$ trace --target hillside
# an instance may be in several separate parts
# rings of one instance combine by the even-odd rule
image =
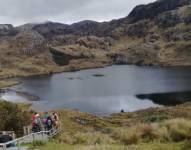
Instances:
[[[191,127],[190,116],[191,107],[190,102],[186,104],[172,107],[154,108],[150,108],[145,110],[141,110],[136,112],[119,114],[114,114],[108,117],[99,117],[86,113],[81,112],[74,110],[57,110],[57,111],[62,122],[63,129],[62,133],[53,140],[48,143],[39,145],[33,149],[46,150],[51,150],[55,148],[55,147],[59,150],[65,150],[63,149],[72,150],[137,150],[190,150],[191,147],[190,142],[191,132],[190,134]]]
[[[7,24],[0,24],[0,78],[19,76],[23,76],[54,73],[55,72],[72,71],[89,68],[103,67],[108,65],[117,64],[155,65],[164,66],[191,66],[191,60],[191,9],[190,0],[160,0],[147,5],[142,5],[135,7],[127,17],[102,23],[87,20],[70,25],[52,22],[47,22],[39,24],[27,24],[17,27]]]
[[[134,112],[128,113],[111,114],[110,116],[102,117],[97,116],[76,110],[63,109],[61,110],[53,110],[58,113],[61,123],[63,129],[61,133],[47,143],[39,142],[34,143],[34,145],[26,145],[31,147],[31,149],[47,150],[51,150],[55,148],[58,150],[80,150],[78,149],[87,150],[190,150],[191,146],[190,142],[191,134],[191,104],[186,102],[185,104],[169,107],[151,108]],[[21,136],[23,129],[22,127],[29,124],[31,120],[32,111],[29,109],[30,105],[24,104],[14,104],[9,102],[1,101],[0,106],[1,123],[0,130],[14,130],[17,136]]]

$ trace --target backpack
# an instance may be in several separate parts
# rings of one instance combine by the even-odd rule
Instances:
[[[41,125],[41,121],[40,118],[35,118],[34,123],[35,125],[40,126]]]
[[[47,126],[50,126],[48,127],[52,126],[52,122],[51,118],[47,118],[47,120],[46,122]]]
[[[39,124],[37,117],[34,121],[34,124],[37,125]]]

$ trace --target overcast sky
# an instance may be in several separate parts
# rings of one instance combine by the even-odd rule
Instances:
[[[106,21],[123,17],[128,15],[128,14],[136,5],[143,4],[147,4],[156,0],[0,0],[0,24],[9,23],[14,25],[18,25],[31,22],[35,22],[52,21],[66,23],[71,23],[84,20]]]

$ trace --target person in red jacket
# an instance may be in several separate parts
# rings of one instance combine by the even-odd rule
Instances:
[[[32,116],[32,126],[33,128],[35,124],[35,120],[37,117],[37,113],[35,111]]]

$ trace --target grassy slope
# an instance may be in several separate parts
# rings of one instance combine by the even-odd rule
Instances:
[[[183,150],[184,144],[185,143],[168,143],[164,144],[158,143],[153,143],[143,144],[127,146],[123,145],[93,145],[89,146],[77,145],[70,145],[55,143],[51,142],[44,146],[45,147],[40,148],[40,150],[52,150],[56,148],[58,150]]]
[[[57,137],[52,141],[43,146],[37,147],[41,150],[50,150],[56,147],[59,150],[65,149],[70,150],[76,150],[80,149],[85,150],[111,150],[159,150],[187,150],[191,149],[191,146],[189,141],[191,137],[191,104],[185,104],[174,107],[170,107],[154,109],[149,109],[131,113],[115,114],[110,117],[104,118],[97,117],[86,113],[78,112],[80,111],[62,110],[58,111],[59,116],[62,121],[63,132]]]

